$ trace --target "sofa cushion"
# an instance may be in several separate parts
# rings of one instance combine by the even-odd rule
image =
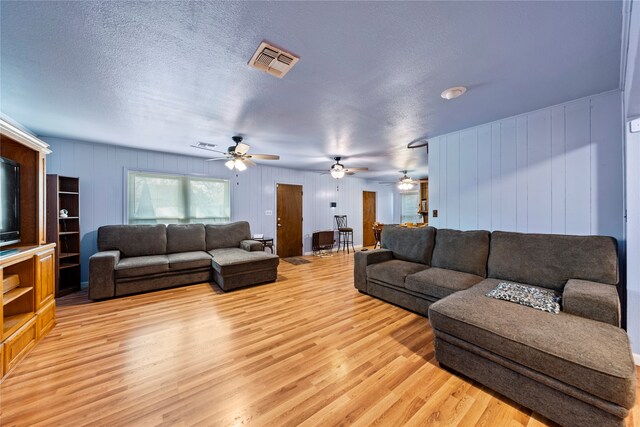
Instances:
[[[368,279],[372,279],[378,282],[386,283],[403,288],[405,287],[405,279],[407,276],[429,268],[423,264],[395,259],[391,260],[369,265],[366,267],[367,277]]]
[[[206,234],[206,250],[208,251],[220,248],[238,248],[241,241],[251,239],[249,222],[244,221],[234,222],[235,223],[216,225],[212,224],[208,224],[205,226]]]
[[[437,229],[435,239],[435,245],[430,266],[472,274],[477,276],[486,277],[487,261],[489,253],[490,233],[482,230],[472,231],[464,231],[445,229]]]
[[[213,268],[222,275],[231,275],[239,273],[246,273],[252,271],[267,269],[277,268],[279,261],[279,256],[263,252],[249,252],[239,248],[222,248],[209,251],[209,254],[213,257],[212,264]]]
[[[381,247],[392,250],[395,259],[420,263],[430,266],[435,238],[435,229],[431,227],[408,228],[395,226],[383,226],[381,237]]]
[[[488,264],[488,277],[532,284],[560,291],[569,279],[580,279],[610,284],[618,284],[618,261],[616,240],[612,237],[598,236],[574,236],[543,234],[527,234],[495,231],[491,236],[491,246]]]
[[[410,275],[406,277],[405,284],[406,289],[433,297],[438,299],[446,297],[455,292],[466,289],[482,281],[484,277],[462,272],[433,267]]]
[[[126,258],[123,258],[116,264],[115,271],[116,278],[121,278],[136,277],[168,272],[169,266],[169,262],[166,255],[154,255],[152,256],[142,256]]]
[[[202,251],[194,251],[190,252],[185,252],[169,254],[167,256],[169,263],[169,270],[187,270],[211,267],[212,263],[212,258],[209,253]]]
[[[624,330],[608,324],[564,313],[553,315],[538,310],[485,296],[500,280],[487,279],[467,290],[455,293],[431,305],[429,312],[429,319],[433,328],[455,337],[596,396],[630,409],[634,405],[635,369],[628,338]]]
[[[131,257],[155,255],[162,255],[166,254],[167,241],[166,232],[166,226],[163,224],[155,225],[111,225],[99,227],[97,239],[98,247],[99,251],[119,250],[123,257]]]
[[[567,282],[563,292],[562,299],[563,310],[568,313],[587,318],[604,322],[620,327],[622,314],[620,301],[616,286],[576,279],[572,279]]]
[[[204,251],[206,247],[205,240],[205,228],[204,224],[169,224],[166,231],[167,237],[167,253],[173,253],[197,251]]]

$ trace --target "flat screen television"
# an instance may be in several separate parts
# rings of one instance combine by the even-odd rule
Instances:
[[[20,242],[20,165],[12,160],[0,156],[0,247]]]

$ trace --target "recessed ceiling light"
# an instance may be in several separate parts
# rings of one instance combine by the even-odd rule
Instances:
[[[446,89],[446,90],[441,93],[441,97],[444,99],[449,100],[456,98],[462,95],[466,92],[466,88],[462,86],[457,86],[459,87],[454,87]]]

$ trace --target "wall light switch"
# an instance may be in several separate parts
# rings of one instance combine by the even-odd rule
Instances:
[[[273,213],[272,210],[266,210],[265,213],[266,216],[270,216],[274,214]]]
[[[635,133],[640,132],[640,118],[633,120],[630,123],[630,131],[631,133]]]
[[[438,216],[438,210],[436,209],[434,209],[432,214],[433,218],[437,218]]]

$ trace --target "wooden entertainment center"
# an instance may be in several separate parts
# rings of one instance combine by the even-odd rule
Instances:
[[[55,301],[54,297],[55,263],[55,244],[46,244],[45,225],[46,154],[50,153],[48,145],[12,124],[0,119],[0,155],[20,164],[20,243],[1,248],[2,251],[11,250],[8,254],[0,255],[0,283],[3,283],[3,291],[0,295],[0,378],[4,379],[7,375],[25,356],[55,325]]]

